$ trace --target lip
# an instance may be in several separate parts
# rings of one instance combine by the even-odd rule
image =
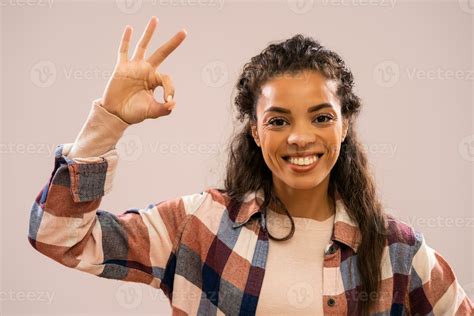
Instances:
[[[299,173],[304,173],[310,171],[316,167],[319,163],[323,155],[320,156],[319,155],[317,161],[309,165],[305,166],[300,166],[292,164],[288,161],[286,159],[282,158],[288,167],[293,171]]]
[[[318,156],[322,156],[323,154],[324,153],[312,152],[302,152],[304,153],[290,154],[283,156],[284,157],[304,157],[317,155]]]

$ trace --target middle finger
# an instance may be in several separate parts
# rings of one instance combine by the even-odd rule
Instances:
[[[143,59],[146,49],[150,41],[154,31],[158,22],[158,18],[154,15],[150,20],[136,47],[135,50],[134,54],[132,58],[134,60],[138,60]]]
[[[159,64],[161,64],[166,57],[178,47],[185,38],[187,34],[186,30],[183,29],[177,33],[169,40],[155,51],[147,60],[152,66],[156,68]]]

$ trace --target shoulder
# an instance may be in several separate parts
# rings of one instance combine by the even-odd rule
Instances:
[[[212,198],[207,190],[202,190],[204,191],[198,192],[185,194],[176,196],[172,198],[160,201],[156,205],[157,210],[163,218],[169,221],[176,221],[180,222],[186,217],[195,214],[207,199]]]
[[[208,187],[201,191],[202,192],[181,196],[180,200],[186,210],[186,213],[199,217],[201,217],[205,214],[214,211],[219,210],[221,211],[229,207],[230,199],[224,190],[218,188],[212,187]]]
[[[193,217],[200,219],[202,222],[209,223],[209,221],[216,222],[221,222],[223,216],[225,216],[227,220],[233,223],[238,220],[245,221],[249,219],[260,207],[259,203],[255,197],[255,192],[251,191],[246,193],[241,196],[231,196],[226,190],[214,187],[208,187],[202,192],[203,197],[198,199],[199,201],[199,205],[194,212]]]
[[[198,213],[207,212],[205,211],[220,209],[218,210],[233,209],[232,205],[238,205],[238,203],[232,203],[232,201],[228,194],[222,189],[212,187],[208,187],[199,192],[182,195],[169,199],[161,201],[156,205],[159,210],[186,215],[198,215]]]
[[[397,260],[403,267],[403,271],[398,271],[408,275],[408,273],[415,257],[420,251],[421,248],[424,243],[424,238],[422,233],[418,231],[412,226],[406,222],[396,217],[392,214],[386,213],[387,241],[387,246],[390,254],[391,260]]]
[[[387,212],[386,216],[387,238],[388,245],[394,244],[396,243],[405,245],[405,246],[413,248],[413,250],[417,250],[421,245],[423,238],[422,233],[418,231],[412,226],[406,222]]]
[[[387,214],[387,224],[388,228],[387,243],[392,254],[400,255],[418,271],[425,271],[423,273],[429,273],[436,264],[447,266],[448,264],[442,255],[428,244],[422,232],[415,229],[407,223],[397,218],[390,214]],[[451,270],[446,267],[445,266],[446,271]]]
[[[214,187],[209,187],[204,190],[205,194],[206,193],[209,200],[211,203],[211,201],[227,207],[230,203],[230,199],[231,200],[229,196],[225,190]]]

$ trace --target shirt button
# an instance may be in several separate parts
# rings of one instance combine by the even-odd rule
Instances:
[[[335,301],[333,298],[329,298],[327,301],[327,304],[332,307],[333,306],[334,306],[336,302]]]

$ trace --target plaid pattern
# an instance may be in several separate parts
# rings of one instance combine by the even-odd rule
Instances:
[[[66,157],[72,143],[57,146],[55,154],[55,165],[51,177],[37,197],[31,209],[28,240],[36,250],[62,264],[104,278],[144,283],[163,291],[169,299],[173,315],[255,315],[264,274],[269,244],[265,221],[259,209],[263,196],[262,192],[250,192],[243,203],[237,203],[215,188],[149,205],[141,209],[129,209],[119,215],[98,209],[102,196],[110,190],[118,155],[115,148],[100,157],[70,159]],[[371,315],[473,315],[473,304],[459,284],[452,269],[441,255],[427,245],[422,235],[402,221],[390,217],[389,232],[383,257],[381,291]],[[356,225],[349,217],[342,202],[338,199],[331,242],[326,247],[323,270],[323,301],[324,315],[354,315],[358,301],[364,299],[358,290],[360,277],[356,267],[357,249],[360,242],[360,233]]]

